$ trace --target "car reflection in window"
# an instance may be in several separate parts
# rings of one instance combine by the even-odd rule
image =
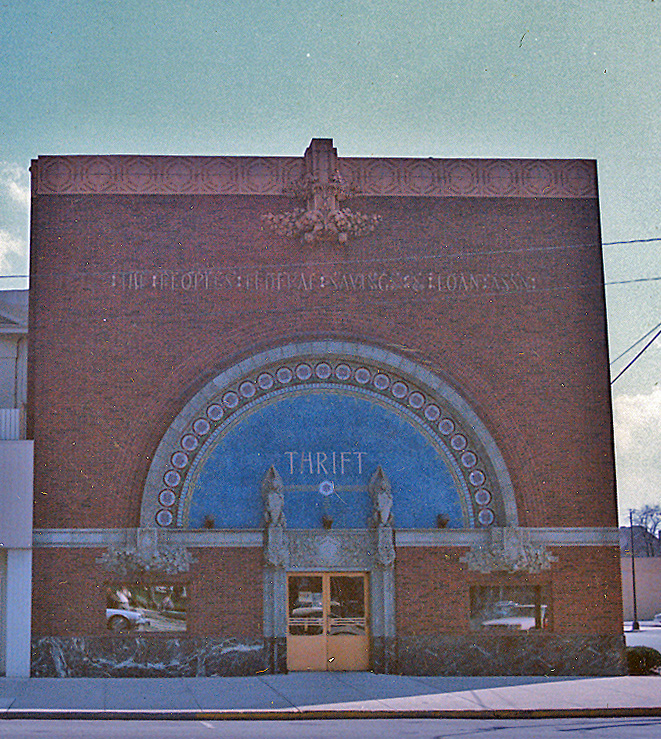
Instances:
[[[492,608],[482,613],[478,625],[484,628],[491,628],[526,631],[538,628],[546,628],[546,615],[547,605],[539,605],[539,616],[534,604],[522,604],[511,601],[502,601],[494,604]]]
[[[186,631],[187,597],[187,586],[158,584],[160,585],[124,585],[108,588],[106,600],[106,628],[113,633],[124,633],[136,631],[145,632]]]

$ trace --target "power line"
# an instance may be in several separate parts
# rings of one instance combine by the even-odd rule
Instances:
[[[391,263],[435,261],[446,259],[458,259],[467,257],[486,256],[493,257],[508,254],[518,254],[592,248],[599,246],[597,242],[550,246],[532,246],[517,248],[491,250],[457,251],[451,253],[433,254],[400,255],[375,259],[350,259],[342,258],[335,261],[315,262],[310,261],[280,265],[276,265],[254,263],[249,265],[227,265],[220,269],[216,267],[204,268],[208,271],[221,271],[225,272],[247,270],[268,269],[282,271],[304,267],[327,267],[351,264],[363,264],[367,262],[384,264]],[[661,280],[661,275],[634,279],[606,282],[601,284],[608,285],[617,285],[657,281]],[[70,272],[52,273],[49,277],[76,276],[108,276],[112,272]],[[608,246],[661,241],[661,237],[645,239],[636,239],[627,241],[605,242],[601,246]],[[0,275],[0,279],[27,279],[39,275],[21,274]],[[146,272],[164,270],[163,266],[151,269],[133,270],[125,271]],[[187,272],[191,269],[165,270]],[[395,246],[402,246],[399,241]],[[443,247],[448,245],[436,244]]]
[[[611,366],[625,355],[642,341],[646,339],[650,334],[656,330],[661,327],[661,323],[659,323],[636,341],[617,357],[610,362]]]
[[[661,280],[661,276],[652,276],[654,277],[639,278],[628,280],[612,281],[602,283],[606,286],[613,285],[618,285],[638,283],[647,282],[657,281]]]
[[[116,274],[140,273],[175,272],[180,272],[184,273],[194,271],[189,269],[171,270],[160,268],[121,271],[115,272],[59,272],[47,276],[50,277],[106,277]],[[610,281],[596,284],[609,286],[661,281],[661,275],[628,280]],[[246,267],[231,267],[220,270],[216,268],[203,268],[207,272],[220,272],[227,273],[241,271],[249,271],[257,269],[270,269],[265,265],[252,266]],[[39,278],[41,275],[19,274],[12,274],[8,275],[0,275],[0,280]],[[299,264],[291,265],[278,265],[277,271],[283,271],[304,266]],[[347,262],[335,262],[325,265],[330,267],[339,266]],[[323,266],[312,262],[309,266]],[[391,260],[377,260],[382,263]],[[595,285],[583,285],[587,288]],[[269,268],[275,270],[275,266]]]
[[[625,371],[634,364],[638,359],[656,339],[657,337],[661,335],[661,329],[659,329],[652,339],[646,344],[643,348],[618,374],[611,382],[611,385],[613,385],[617,379],[623,375]]]
[[[645,243],[656,242],[661,241],[661,237],[653,237],[655,238],[641,239],[636,239],[623,241],[609,242],[603,242],[601,246],[607,246],[622,245],[638,243]]]

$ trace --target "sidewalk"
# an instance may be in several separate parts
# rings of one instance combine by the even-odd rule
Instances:
[[[426,717],[433,718],[504,718],[618,716],[661,716],[661,679],[656,677],[556,678],[534,677],[427,677],[327,672],[228,678],[219,677],[154,679],[66,678],[0,679],[0,718],[119,719],[182,719],[203,720]]]

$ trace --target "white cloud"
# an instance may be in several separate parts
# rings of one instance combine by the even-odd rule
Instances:
[[[656,385],[648,394],[626,395],[615,395],[614,400],[614,423],[618,489],[621,517],[632,507],[636,508],[647,503],[661,503],[661,386]]]
[[[0,273],[11,273],[16,270],[16,265],[25,261],[27,250],[27,244],[22,240],[15,237],[6,230],[0,230]]]
[[[30,204],[30,196],[29,173],[24,169],[13,163],[2,161],[0,163],[0,192],[3,197],[7,197],[9,201],[23,208],[28,209]]]
[[[25,278],[7,279],[7,275],[24,275],[28,268],[28,218],[30,202],[30,189],[29,174],[26,170],[11,162],[0,161],[0,277],[0,289],[20,288],[25,286]]]

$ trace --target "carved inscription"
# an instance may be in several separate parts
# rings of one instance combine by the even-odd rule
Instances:
[[[331,451],[326,452],[320,451],[286,451],[287,466],[291,475],[315,474],[320,475],[329,475],[362,474],[363,466],[363,459],[367,452]]]
[[[324,273],[284,271],[225,272],[214,270],[200,270],[178,271],[159,270],[118,273],[111,275],[111,287],[126,291],[181,292],[211,291],[225,293],[241,291],[251,293],[278,293],[289,292],[308,293],[347,292],[389,293],[406,291],[431,294],[448,294],[529,292],[537,290],[537,277],[519,273],[422,272],[384,271],[346,273],[337,271]]]

